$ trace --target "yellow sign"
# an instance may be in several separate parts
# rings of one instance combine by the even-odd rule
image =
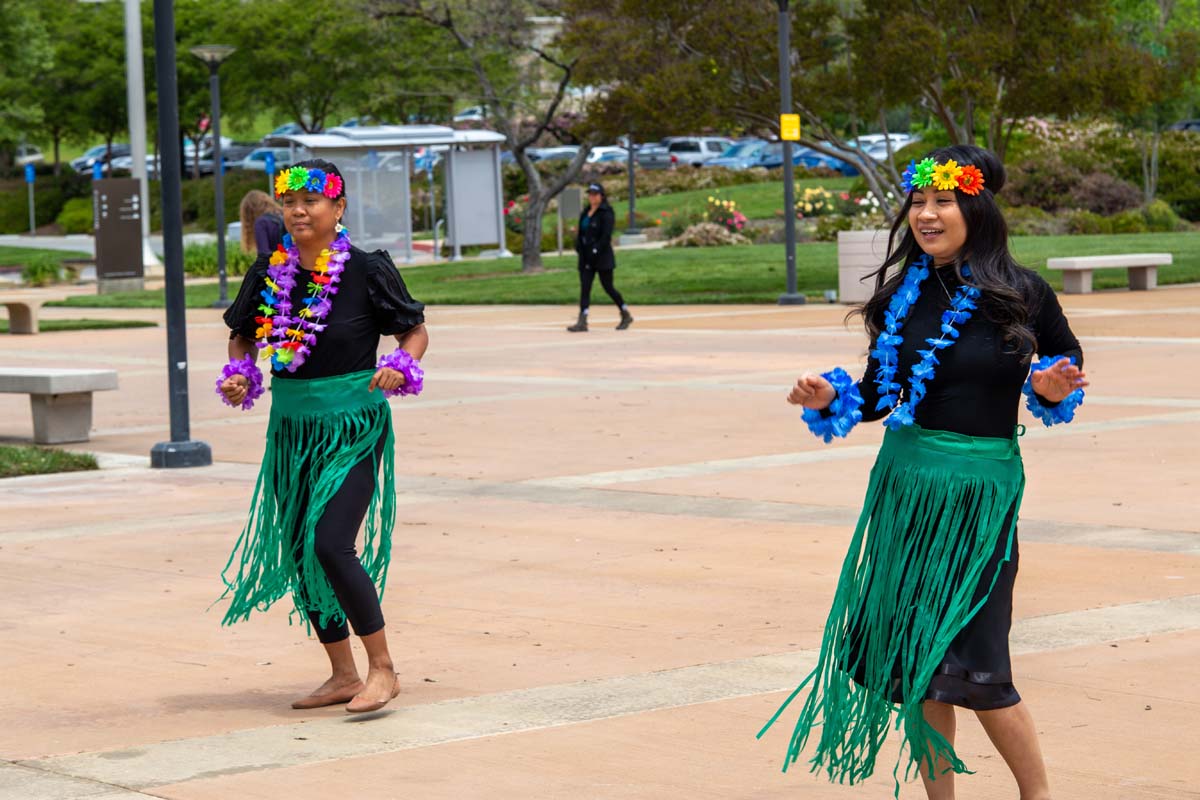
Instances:
[[[799,141],[801,135],[800,116],[797,114],[780,114],[780,139],[786,141]]]

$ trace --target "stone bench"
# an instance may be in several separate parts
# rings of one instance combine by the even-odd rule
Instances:
[[[38,313],[44,303],[64,298],[51,295],[24,295],[0,294],[0,303],[7,308],[9,324],[9,333],[14,334],[38,334]]]
[[[1172,264],[1172,255],[1168,253],[1144,253],[1140,254],[1053,258],[1047,260],[1047,269],[1063,271],[1064,292],[1068,294],[1083,294],[1092,292],[1092,275],[1094,270],[1110,268],[1127,268],[1130,290],[1147,290],[1155,288],[1157,284],[1157,267]]]
[[[30,394],[35,442],[39,444],[54,444],[85,441],[89,439],[92,422],[92,395],[93,391],[114,390],[118,388],[117,371],[111,370],[62,369],[36,367],[22,368],[0,367],[0,393]]]

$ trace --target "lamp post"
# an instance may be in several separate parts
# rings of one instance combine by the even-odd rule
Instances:
[[[629,207],[627,235],[635,235],[641,233],[637,227],[635,214],[636,190],[635,170],[636,164],[634,139],[632,131],[627,134],[625,143],[627,150],[627,169],[629,189]]]
[[[151,450],[151,466],[162,468],[206,466],[212,463],[211,449],[205,442],[189,440],[187,351],[183,267],[181,192],[181,154],[173,147],[163,147],[161,154],[161,185],[165,274],[165,294],[170,423],[171,441],[157,443]],[[154,0],[154,21],[159,133],[163,143],[176,141],[179,134],[174,12],[172,0]]]
[[[223,161],[221,152],[220,121],[219,65],[235,51],[234,47],[226,45],[201,45],[190,48],[190,52],[205,63],[209,67],[212,114],[212,126],[214,171],[215,219],[217,230],[217,259],[219,283],[219,299],[213,304],[213,308],[227,308],[230,304],[227,288],[223,183]]]
[[[786,293],[780,296],[778,302],[782,305],[800,305],[806,302],[805,296],[797,291],[794,179],[791,140],[783,139],[782,144],[786,262]],[[792,114],[791,78],[790,73],[790,17],[788,0],[777,0],[779,8],[779,54],[781,114]]]

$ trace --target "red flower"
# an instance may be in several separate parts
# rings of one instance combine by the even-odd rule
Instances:
[[[958,189],[965,194],[973,196],[978,195],[984,185],[984,177],[981,171],[976,167],[972,165],[965,165],[961,167],[962,172],[958,177]]]

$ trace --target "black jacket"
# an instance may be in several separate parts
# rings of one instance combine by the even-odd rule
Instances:
[[[579,256],[579,268],[606,271],[615,269],[615,258],[612,246],[612,237],[615,226],[615,212],[607,202],[603,202],[588,221],[586,229],[584,225],[589,209],[585,209],[581,212],[576,239],[575,248]]]

